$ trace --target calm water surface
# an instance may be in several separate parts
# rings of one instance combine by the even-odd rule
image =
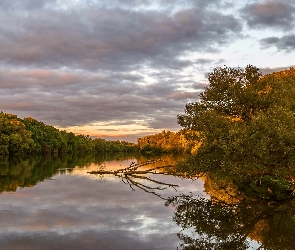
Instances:
[[[141,162],[148,159],[134,157],[117,157],[117,160],[102,157],[98,158],[76,159],[39,159],[16,160],[2,159],[0,167],[1,171],[0,216],[0,249],[157,249],[177,249],[184,242],[180,235],[184,233],[196,237],[197,233],[188,227],[184,228],[182,224],[175,222],[176,207],[171,204],[165,206],[168,197],[176,197],[182,194],[191,194],[209,199],[209,195],[204,192],[204,184],[202,180],[190,180],[177,177],[158,174],[154,175],[145,175],[148,179],[133,179],[134,183],[111,175],[93,175],[86,172],[98,169],[103,166],[107,170],[114,170],[127,167],[133,162]],[[178,160],[176,156],[165,157],[165,162],[157,162],[158,165],[171,164]],[[248,249],[256,249],[259,245],[247,238],[249,244]],[[178,187],[172,187],[164,184],[178,185]]]

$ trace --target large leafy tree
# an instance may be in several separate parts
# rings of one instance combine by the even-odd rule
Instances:
[[[190,164],[190,170],[207,171],[218,171],[228,174],[238,174],[256,176],[258,180],[265,176],[272,176],[275,180],[278,176],[286,178],[291,182],[295,184],[295,126],[295,69],[291,68],[285,71],[264,75],[254,66],[249,65],[244,68],[231,68],[227,67],[217,68],[209,75],[209,85],[201,95],[198,102],[186,104],[185,115],[178,115],[178,123],[183,127],[185,132],[190,131],[198,131],[198,138],[200,146]]]

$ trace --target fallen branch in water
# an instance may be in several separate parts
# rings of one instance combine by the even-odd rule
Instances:
[[[153,164],[160,161],[165,161],[161,159],[157,160],[150,160],[145,162],[139,163],[132,162],[129,167],[120,169],[115,171],[112,170],[108,171],[107,171],[103,169],[95,170],[90,171],[92,172],[86,172],[90,174],[103,175],[107,174],[116,175],[122,174],[126,175],[141,174],[156,173],[156,171],[157,170],[161,169],[174,167],[173,165],[159,166],[144,170],[136,170],[139,168],[148,165]],[[157,172],[157,173],[161,173],[162,172]]]
[[[94,170],[86,173],[97,175],[113,175],[121,178],[122,182],[130,186],[130,187],[134,192],[135,190],[133,187],[141,188],[144,191],[155,195],[162,199],[167,200],[159,194],[155,192],[156,190],[160,191],[165,189],[168,187],[172,187],[175,191],[178,185],[166,183],[160,181],[154,180],[149,177],[143,175],[150,174],[154,174],[173,175],[172,172],[166,171],[164,170],[174,167],[173,165],[167,165],[148,168],[149,169],[139,170],[139,168],[148,165],[153,164],[160,161],[165,161],[161,159],[152,161],[150,160],[142,163],[138,163],[132,162],[129,167],[120,169],[114,171],[112,170],[108,171],[104,169],[104,166],[101,166],[98,170]],[[153,187],[139,182],[142,181],[148,181],[150,185],[156,184],[159,186]],[[163,171],[157,171],[161,169]]]

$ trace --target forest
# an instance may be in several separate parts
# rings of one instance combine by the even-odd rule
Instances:
[[[27,154],[44,154],[77,153],[109,152],[126,152],[137,151],[137,145],[133,143],[122,141],[108,141],[104,139],[98,138],[93,139],[87,135],[76,135],[73,133],[59,130],[49,125],[47,125],[30,117],[22,119],[13,114],[8,114],[1,112],[0,115],[0,155]]]

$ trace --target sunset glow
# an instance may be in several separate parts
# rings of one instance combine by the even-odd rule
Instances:
[[[186,103],[198,101],[199,95],[207,84],[207,74],[215,68],[225,65],[232,67],[244,67],[249,64],[256,66],[266,73],[287,69],[294,65],[295,52],[295,2],[290,0],[214,1],[192,0],[176,1],[118,1],[97,0],[89,1],[75,0],[59,1],[39,0],[11,1],[5,0],[0,3],[1,34],[0,63],[0,110],[6,113],[13,113],[21,118],[32,117],[47,124],[72,132],[114,140],[126,140],[136,142],[137,138],[165,130],[176,131],[180,129],[177,123],[177,115],[182,114]]]

